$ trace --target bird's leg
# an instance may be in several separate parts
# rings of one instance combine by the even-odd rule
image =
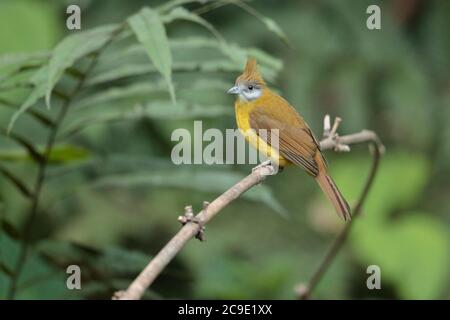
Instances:
[[[277,165],[273,165],[272,160],[271,161],[270,159],[265,161],[253,168],[252,167],[252,172],[253,172],[258,169],[264,167],[268,167],[270,171],[269,175],[276,175],[279,171],[279,169]]]

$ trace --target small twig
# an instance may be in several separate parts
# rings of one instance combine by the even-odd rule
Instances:
[[[185,207],[185,213],[183,216],[179,216],[177,220],[184,226],[188,223],[195,223],[199,225],[199,230],[195,237],[199,240],[201,241],[205,241],[204,230],[205,232],[205,227],[203,223],[203,221],[197,220],[197,219],[194,215],[193,210],[191,205]],[[208,202],[204,202],[203,210],[206,210]]]
[[[336,117],[332,128],[331,131],[330,135],[333,136],[337,135],[337,130],[342,120],[341,118],[337,117]]]
[[[330,117],[327,113],[324,118],[324,122],[323,127],[324,128],[323,132],[323,136],[324,138],[328,138],[330,136],[331,126]]]
[[[337,131],[342,120],[341,118],[337,117],[335,119],[332,128],[330,122],[330,116],[326,115],[324,118],[324,128],[323,135],[324,139],[322,142],[327,145],[329,144],[333,145],[333,149],[337,152],[349,152],[350,148],[347,142],[341,139]]]
[[[202,227],[218,214],[222,209],[245,192],[254,186],[262,182],[268,175],[272,175],[274,169],[269,166],[261,166],[254,170],[248,175],[209,204],[204,207],[195,217],[191,217],[189,221],[196,220],[201,222],[201,224],[195,223],[185,223],[181,229],[150,262],[125,291],[120,291],[115,294],[113,299],[126,300],[133,300],[140,299],[143,295],[145,291],[178,253],[187,243],[191,239],[198,235]],[[365,130],[352,135],[336,138],[331,135],[320,142],[321,150],[332,149],[337,150],[337,145],[346,145],[371,141],[379,141],[375,133]],[[178,219],[185,220],[186,214]]]

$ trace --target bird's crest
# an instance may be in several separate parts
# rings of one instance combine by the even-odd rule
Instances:
[[[255,58],[248,58],[243,74],[238,78],[238,80],[251,82],[256,82],[261,85],[265,85],[265,82],[262,77],[258,69],[258,66]]]

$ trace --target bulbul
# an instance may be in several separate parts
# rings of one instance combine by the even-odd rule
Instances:
[[[270,156],[271,161],[275,161],[280,169],[291,163],[302,168],[317,181],[323,192],[333,205],[339,216],[347,220],[351,220],[351,209],[327,171],[327,165],[319,144],[308,125],[295,109],[283,98],[269,89],[258,70],[256,59],[250,58],[247,62],[243,74],[237,78],[234,86],[227,92],[238,96],[235,103],[235,109],[237,124],[241,132],[245,132],[245,138],[252,146]],[[278,143],[272,143],[274,136],[278,139]],[[259,133],[264,132],[268,134]]]

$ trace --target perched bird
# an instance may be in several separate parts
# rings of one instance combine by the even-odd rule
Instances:
[[[268,88],[259,71],[255,59],[251,58],[247,61],[243,74],[238,77],[233,87],[227,93],[237,95],[235,109],[237,124],[240,130],[246,133],[245,138],[252,146],[270,156],[271,160],[281,169],[290,163],[302,168],[315,179],[340,216],[346,220],[351,220],[350,207],[332,179],[328,174],[326,161],[321,151],[320,146],[306,122],[286,100]],[[278,143],[271,143],[270,137],[274,137],[278,139]],[[258,133],[262,131],[271,132],[265,135]]]

